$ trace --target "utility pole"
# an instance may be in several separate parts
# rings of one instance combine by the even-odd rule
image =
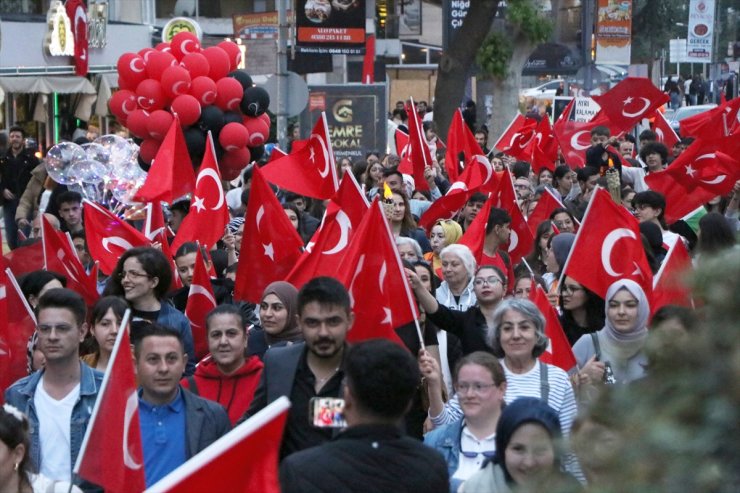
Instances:
[[[594,6],[597,0],[585,0],[581,2],[582,16],[582,39],[583,59],[585,62],[584,69],[584,83],[583,88],[587,96],[593,88],[593,72],[594,68],[592,52],[592,42],[594,27]]]
[[[288,0],[277,0],[278,24],[277,68],[276,73],[277,82],[276,86],[277,100],[277,109],[276,113],[277,121],[277,135],[279,147],[283,150],[287,152],[287,137],[286,133],[287,125],[287,115],[286,100],[288,79],[287,66],[287,42],[289,25],[287,19],[286,4]]]

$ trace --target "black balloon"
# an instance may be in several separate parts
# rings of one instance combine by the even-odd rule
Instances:
[[[194,162],[200,160],[196,158],[200,158],[204,154],[206,142],[206,136],[204,132],[197,127],[193,126],[184,130],[183,132],[186,144],[191,158]]]
[[[253,86],[253,80],[249,74],[242,70],[236,70],[229,73],[228,76],[234,78],[239,81],[243,88],[245,90]]]
[[[259,116],[265,112],[268,108],[270,103],[270,97],[266,90],[260,87],[250,87],[244,91],[244,95],[240,107],[244,114],[253,117]]]
[[[249,147],[248,148],[250,152],[250,156],[252,161],[258,161],[264,156],[265,152],[265,146],[263,145],[259,145],[261,146]]]
[[[224,125],[228,124],[229,123],[237,123],[241,124],[243,123],[243,119],[242,115],[238,112],[234,111],[228,111],[224,113]]]
[[[207,106],[202,108],[201,115],[198,125],[203,131],[211,131],[215,134],[217,134],[225,124],[224,113],[219,107],[211,105],[213,106]]]

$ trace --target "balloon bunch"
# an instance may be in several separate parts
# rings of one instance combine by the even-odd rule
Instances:
[[[120,90],[115,93],[109,103],[111,112],[137,137],[141,139],[139,159],[147,165],[152,161],[176,114],[179,118],[194,167],[199,165],[205,150],[207,132],[212,131],[221,174],[224,179],[235,179],[251,160],[258,159],[264,151],[263,145],[269,136],[270,120],[266,112],[270,103],[267,91],[254,85],[250,75],[237,69],[241,59],[241,52],[237,44],[228,41],[203,49],[197,36],[188,32],[179,32],[170,43],[160,43],[155,49],[146,48],[136,53],[124,53],[117,62]]]
[[[61,142],[50,149],[45,158],[45,167],[49,176],[59,184],[67,185],[69,189],[81,193],[86,199],[103,203],[108,191],[115,200],[126,205],[132,205],[135,194],[143,185],[147,175],[136,162],[140,149],[135,143],[116,135],[103,135],[93,142],[80,145],[70,142]]]

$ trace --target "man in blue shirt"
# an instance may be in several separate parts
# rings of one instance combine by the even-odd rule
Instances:
[[[142,328],[139,338],[135,344],[135,354],[137,374],[140,386],[139,395],[139,409],[146,481],[148,488],[229,431],[231,427],[226,411],[221,405],[201,398],[180,387],[179,383],[184,371],[187,360],[181,335],[172,329],[155,324],[150,324]]]

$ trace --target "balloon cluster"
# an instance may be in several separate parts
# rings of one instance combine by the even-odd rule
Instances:
[[[103,135],[93,142],[80,145],[70,142],[61,142],[50,149],[45,158],[45,166],[48,174],[54,181],[82,194],[87,199],[98,202],[103,202],[107,191],[120,203],[130,205],[134,203],[133,198],[144,183],[147,175],[136,162],[140,149],[135,143],[116,135]]]
[[[170,43],[160,43],[155,49],[146,48],[136,53],[124,53],[117,62],[120,90],[115,93],[109,103],[111,112],[137,137],[142,139],[139,159],[147,164],[152,161],[176,114],[180,121],[191,158],[195,166],[199,164],[205,150],[207,132],[212,131],[221,173],[224,179],[235,179],[251,160],[258,159],[264,151],[264,144],[269,136],[270,120],[266,112],[269,105],[269,95],[263,88],[255,86],[250,76],[237,68],[241,60],[241,52],[237,44],[228,41],[203,49],[197,36],[188,32],[179,32]]]

